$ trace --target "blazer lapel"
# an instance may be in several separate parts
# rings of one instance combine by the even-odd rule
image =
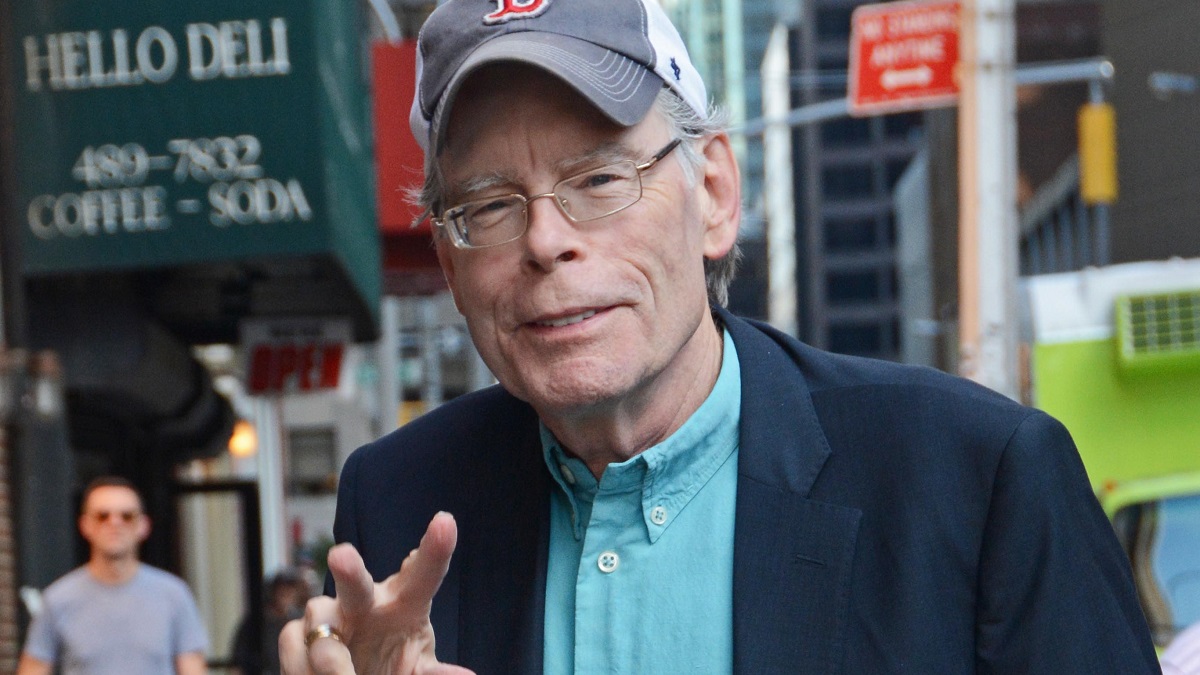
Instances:
[[[814,500],[809,495],[831,452],[791,346],[780,335],[774,339],[747,323],[719,311],[737,347],[742,375],[742,404],[735,528],[734,577],[734,673],[835,673],[842,661],[852,568],[860,511]]]

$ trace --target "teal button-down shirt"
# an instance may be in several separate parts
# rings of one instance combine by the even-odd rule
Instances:
[[[557,486],[551,497],[551,526],[546,591],[544,672],[548,675],[568,673],[728,673],[732,671],[732,590],[734,525],[741,386],[739,366],[734,344],[726,331],[721,371],[711,394],[685,424],[663,442],[622,463],[609,465],[598,483],[580,460],[567,456],[547,428],[541,428],[546,463]]]

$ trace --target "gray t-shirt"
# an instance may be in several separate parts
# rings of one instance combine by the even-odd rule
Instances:
[[[74,570],[53,583],[44,592],[43,610],[30,626],[24,652],[40,660],[60,666],[62,675],[174,675],[175,657],[188,652],[205,652],[208,646],[207,637],[191,592],[182,580],[160,569],[142,563],[133,578],[125,584],[111,585],[98,581],[83,567]]]

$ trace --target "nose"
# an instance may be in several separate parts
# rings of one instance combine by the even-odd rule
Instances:
[[[546,272],[552,271],[557,264],[575,260],[582,253],[582,242],[579,231],[571,220],[567,218],[554,198],[553,193],[545,193],[529,197],[526,204],[528,224],[526,234],[522,239],[525,247],[525,263],[537,271]]]

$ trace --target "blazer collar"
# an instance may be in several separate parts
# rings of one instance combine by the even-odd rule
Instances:
[[[788,344],[786,336],[762,329],[734,316],[721,307],[715,312],[733,338],[741,365],[742,396],[739,466],[739,477],[801,495],[808,495],[831,452],[817,416],[807,383],[800,374],[794,350],[800,343]]]

